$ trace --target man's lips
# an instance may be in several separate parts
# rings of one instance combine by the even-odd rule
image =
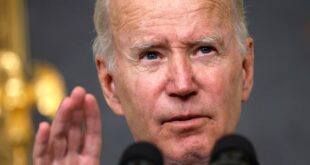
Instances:
[[[163,121],[162,124],[166,124],[170,123],[171,124],[176,123],[174,124],[181,123],[179,124],[183,123],[187,123],[192,122],[196,120],[206,118],[211,118],[208,116],[204,115],[188,114],[186,115],[180,115],[174,116]]]

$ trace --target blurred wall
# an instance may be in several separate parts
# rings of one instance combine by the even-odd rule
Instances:
[[[310,114],[310,40],[310,0],[276,0],[272,1],[266,0],[245,0],[248,18],[249,30],[255,41],[255,84],[251,98],[244,106],[240,122],[237,131],[251,139],[255,146],[262,165],[310,164],[308,148],[310,148],[310,126],[307,121]],[[102,164],[113,165],[117,163],[124,148],[133,141],[123,118],[115,116],[106,106],[102,96],[92,55],[91,46],[95,34],[92,19],[94,0],[28,0],[28,7],[31,45],[31,57],[37,60],[46,61],[55,65],[64,76],[69,91],[76,85],[82,85],[90,92],[97,96],[102,110],[104,142],[102,157]],[[36,123],[44,119],[37,114],[34,114]]]

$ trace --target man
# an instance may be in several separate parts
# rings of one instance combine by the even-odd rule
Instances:
[[[194,165],[207,164],[212,147],[218,138],[234,131],[241,111],[241,103],[248,99],[253,83],[253,41],[248,35],[244,20],[243,0],[174,0],[170,1],[162,0],[132,0],[128,1],[120,0],[97,0],[95,12],[95,24],[98,35],[94,47],[95,56],[99,79],[106,102],[117,115],[124,116],[136,141],[146,141],[151,142],[160,148],[165,158],[165,164],[181,164]],[[87,94],[83,88],[77,86],[69,97],[65,98],[60,107],[57,115],[51,126],[46,123],[40,124],[35,143],[33,155],[34,164],[99,164],[101,140],[99,109],[95,99],[91,94]],[[82,122],[86,126],[81,130]]]

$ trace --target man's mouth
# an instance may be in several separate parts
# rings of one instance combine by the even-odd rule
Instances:
[[[179,122],[191,120],[198,118],[200,118],[203,116],[195,115],[188,115],[186,116],[176,116],[170,119],[169,119],[166,121],[164,122],[176,122],[181,121]]]
[[[204,120],[203,119],[211,118],[210,117],[202,115],[177,115],[179,116],[175,116],[163,121],[162,124],[169,124],[182,127],[183,125],[183,127],[196,125],[198,124],[202,124],[200,123]]]

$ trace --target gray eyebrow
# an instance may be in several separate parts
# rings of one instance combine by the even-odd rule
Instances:
[[[193,40],[194,43],[199,42],[212,43],[216,43],[221,41],[222,39],[220,37],[214,36],[206,36],[208,37],[204,37],[197,39]]]
[[[154,46],[155,45],[157,45],[155,43],[151,42],[147,42],[145,43],[136,43],[129,49],[134,50],[145,50],[150,48]]]
[[[190,44],[194,45],[197,44],[203,44],[212,45],[216,46],[219,50],[221,53],[224,49],[224,39],[223,41],[222,37],[214,36],[205,36],[207,37],[203,37],[196,39],[195,39],[192,41],[190,41]],[[156,42],[149,41],[151,42],[139,42],[132,44],[134,45],[130,47],[130,51],[131,50],[135,52],[138,51],[143,51],[152,48],[157,47],[161,47],[162,45],[160,43]]]

